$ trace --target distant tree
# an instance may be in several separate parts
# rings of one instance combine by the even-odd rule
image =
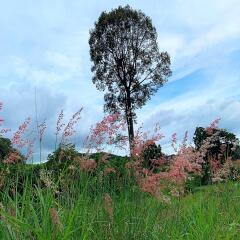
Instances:
[[[143,166],[148,169],[149,169],[153,168],[154,164],[154,160],[158,160],[159,158],[163,156],[161,146],[156,144],[157,143],[154,143],[150,145],[145,149],[144,150],[142,154],[143,156]]]
[[[6,138],[0,137],[0,162],[2,162],[5,157],[9,154],[12,149],[12,147],[10,139]]]
[[[224,129],[221,129],[217,128],[213,129],[212,133],[210,135],[208,132],[205,128],[201,127],[197,127],[194,134],[194,143],[197,149],[199,150],[206,140],[209,140],[211,145],[208,150],[208,154],[214,157],[214,158],[218,158],[220,153],[224,158],[232,156],[235,154],[236,158],[236,149],[237,151],[239,145],[239,141],[235,134],[231,133]]]
[[[223,165],[230,156],[233,160],[240,159],[240,150],[239,141],[235,134],[231,133],[224,129],[214,128],[209,132],[207,128],[197,127],[194,134],[194,138],[193,138],[196,149],[199,150],[206,144],[207,148],[204,158],[205,162],[204,161],[203,168],[204,172],[202,181],[205,185],[211,181],[211,167],[210,160],[213,159]]]
[[[94,28],[90,32],[90,38],[89,40],[91,60],[93,61],[92,72],[94,73],[93,82],[96,86],[98,90],[105,91],[104,99],[105,101],[104,110],[111,113],[120,112],[124,112],[128,127],[129,143],[131,151],[134,138],[134,128],[133,124],[136,119],[136,115],[135,110],[141,108],[151,97],[167,80],[171,74],[170,65],[170,58],[167,52],[160,52],[157,43],[157,33],[155,28],[152,24],[152,20],[141,11],[134,10],[128,5],[124,7],[120,6],[116,9],[109,12],[102,12]]]

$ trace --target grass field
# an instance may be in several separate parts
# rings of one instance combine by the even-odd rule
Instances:
[[[101,184],[95,176],[90,177],[83,174],[78,180],[74,181],[64,189],[64,183],[62,183],[63,189],[61,193],[56,193],[50,188],[45,188],[32,184],[30,177],[24,179],[22,185],[16,183],[15,186],[21,186],[21,190],[12,188],[11,182],[8,189],[1,193],[1,202],[0,239],[40,239],[44,240],[51,239],[140,239],[217,239],[239,239],[240,227],[240,210],[239,206],[240,192],[240,184],[235,182],[224,183],[216,185],[197,188],[195,192],[178,199],[172,199],[170,203],[164,203],[141,191],[133,183],[117,181]]]

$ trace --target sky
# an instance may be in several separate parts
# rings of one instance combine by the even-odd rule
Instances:
[[[161,51],[166,51],[170,54],[171,60],[172,77],[146,104],[143,108],[137,111],[138,121],[137,128],[142,122],[145,129],[151,129],[153,125],[158,122],[165,137],[161,142],[164,152],[171,153],[170,144],[171,135],[176,132],[180,138],[189,130],[190,141],[196,126],[208,126],[214,119],[221,117],[220,126],[240,136],[240,129],[239,125],[240,111],[240,0],[184,0],[147,0],[122,1],[116,0],[43,0],[35,1],[1,0],[0,15],[0,101],[4,103],[4,108],[0,115],[5,119],[4,125],[14,132],[27,116],[35,117],[35,90],[36,94],[39,121],[46,121],[48,127],[44,141],[44,151],[47,153],[53,149],[56,120],[60,110],[64,109],[67,119],[82,106],[84,108],[81,120],[77,128],[77,135],[74,140],[78,145],[89,130],[90,126],[104,117],[103,108],[103,93],[96,90],[92,82],[91,64],[88,43],[89,33],[102,11],[108,11],[119,6],[129,4],[132,8],[141,10],[151,18],[158,34],[158,43]]]

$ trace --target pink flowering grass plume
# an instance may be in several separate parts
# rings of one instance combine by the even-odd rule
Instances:
[[[19,127],[18,130],[14,133],[12,138],[11,141],[13,145],[13,146],[20,155],[20,152],[26,149],[26,156],[23,158],[26,160],[32,155],[33,149],[34,140],[30,138],[31,133],[27,135],[28,128],[31,122],[31,117],[27,118],[26,119]],[[18,159],[15,152],[11,153],[10,152],[9,159],[6,160],[6,163],[13,163],[14,158],[17,162]]]
[[[131,170],[134,174],[139,186],[142,191],[150,194],[155,197],[159,200],[169,203],[170,199],[167,195],[163,193],[165,188],[166,188],[166,184],[165,184],[170,177],[169,173],[167,171],[163,172],[161,170],[163,165],[166,165],[167,161],[163,156],[158,159],[152,159],[153,163],[152,168],[148,169],[143,167],[143,153],[145,149],[156,142],[160,140],[164,137],[163,134],[161,134],[159,125],[157,123],[153,131],[144,132],[142,125],[136,132],[133,146],[132,155],[134,161],[128,162],[125,166],[127,170]]]
[[[198,151],[196,151],[193,147],[189,146],[183,149],[181,148],[176,156],[174,157],[172,162],[170,166],[169,175],[169,180],[170,178],[172,182],[173,181],[178,184],[182,184],[186,181],[189,176],[189,174],[201,175],[202,169],[203,158],[201,156]]]
[[[30,156],[31,158],[33,154],[34,142],[35,144],[35,139],[29,139],[27,148],[27,152],[25,158],[26,160],[30,158]]]
[[[103,173],[105,176],[111,174],[116,174],[116,170],[114,168],[110,167],[105,167],[103,171]]]
[[[41,169],[39,173],[39,179],[40,179],[43,184],[44,182],[44,184],[47,189],[51,189],[55,194],[58,194],[59,193],[57,184],[55,183],[54,178],[54,174],[52,170]]]
[[[126,135],[123,134],[126,130],[126,122],[123,116],[119,113],[115,113],[106,116],[99,122],[93,127],[92,127],[88,136],[85,142],[85,148],[89,150],[89,151],[95,149],[99,151],[103,150],[104,146],[108,145],[117,147],[121,149],[125,149],[125,146],[128,139]]]
[[[229,157],[224,164],[219,164],[218,162],[218,166],[214,168],[212,175],[212,182],[220,182],[227,181],[229,178],[232,172],[233,166],[233,162],[231,158]],[[237,180],[238,176],[238,173],[236,173],[236,176],[234,176]]]
[[[139,181],[139,186],[142,191],[148,193],[157,199],[161,201],[166,203],[170,203],[170,199],[168,195],[165,193],[167,189],[168,185],[166,180],[167,178],[168,177],[166,172],[155,173],[151,172],[152,173],[146,171],[147,175],[144,177],[139,178],[138,183]]]
[[[110,155],[109,153],[105,153],[105,152],[101,155],[100,159],[100,163],[106,164],[109,163],[109,159]]]
[[[46,128],[46,121],[43,121],[43,122],[37,125],[38,133],[39,142],[39,146],[40,150],[39,148],[40,158],[40,164],[42,160],[42,144],[43,138]]]
[[[1,128],[2,125],[4,121],[4,120],[0,115],[0,137],[1,137],[10,131],[11,131],[11,129],[3,128]],[[3,104],[4,103],[0,102],[0,112],[3,108]]]
[[[150,131],[144,132],[143,130],[143,126],[140,126],[137,131],[134,138],[132,153],[132,157],[136,160],[140,160],[142,158],[142,154],[147,147],[162,139],[164,137],[162,133],[160,132],[160,128],[159,124],[156,124],[152,133]]]
[[[38,125],[39,135],[39,141],[42,142],[43,138],[46,128],[46,121],[44,121]]]
[[[28,118],[20,125],[18,129],[14,134],[11,141],[14,146],[15,144],[16,148],[21,149],[29,143],[28,139],[24,139],[24,135],[26,132],[29,125],[31,121],[31,118],[30,117]]]
[[[75,127],[78,123],[81,118],[81,115],[83,108],[81,108],[75,113],[74,113],[68,123],[65,125],[61,123],[63,117],[63,113],[61,112],[58,119],[57,126],[57,132],[55,133],[59,133],[59,131],[63,128],[63,130],[61,142],[60,144],[66,143],[68,139],[76,133],[75,129],[74,129]],[[63,127],[64,125],[65,127],[64,129]]]
[[[95,160],[93,159],[87,158],[89,157],[85,156],[82,157],[79,156],[75,158],[75,162],[79,165],[81,170],[85,172],[91,172],[95,170],[97,166],[97,164]]]
[[[177,136],[175,133],[172,137],[172,146],[174,150],[176,153],[171,161],[170,168],[168,174],[169,179],[177,184],[184,184],[184,182],[188,179],[189,175],[193,174],[196,175],[201,175],[202,171],[202,164],[204,161],[202,155],[192,146],[187,144],[188,138],[188,132],[185,132],[184,138],[183,138],[182,142],[178,148],[177,145]]]
[[[158,163],[151,169],[147,169],[142,167],[141,163],[142,159],[141,154],[142,149],[152,140],[161,139],[162,135],[156,134],[156,138],[152,136],[149,140],[145,134],[141,134],[143,141],[138,141],[138,146],[140,146],[136,152],[138,154],[136,159],[132,167],[134,169],[137,180],[142,191],[146,192],[159,199],[168,199],[167,195],[163,194],[163,192],[168,192],[172,195],[178,196],[183,193],[184,185],[187,180],[192,176],[199,175],[202,173],[202,167],[203,159],[200,153],[192,146],[187,143],[188,139],[188,133],[186,132],[182,141],[178,146],[177,141],[177,135],[173,133],[172,140],[172,145],[175,152],[169,163],[169,161],[164,155],[159,159],[153,160]],[[164,168],[161,166],[165,166]]]
[[[4,160],[3,163],[8,164],[15,164],[21,162],[22,162],[23,158],[18,151],[11,151],[8,155]]]
[[[153,163],[151,170],[144,168],[143,165],[144,159],[143,154],[145,149],[156,142],[163,138],[163,136],[160,132],[160,128],[158,124],[157,123],[153,131],[154,132],[147,131],[143,132],[143,126],[139,127],[135,135],[134,140],[132,152],[132,156],[133,160],[132,162],[126,164],[126,169],[129,169],[133,171],[136,178],[139,183],[140,187],[141,186],[143,182],[147,181],[146,179],[142,179],[147,177],[152,176],[155,169],[160,167],[160,165],[164,162],[163,159],[154,159],[154,163],[156,160],[156,162],[155,166]]]
[[[187,147],[188,135],[188,131],[186,131],[184,135],[184,137],[182,141],[182,146],[181,144],[182,148],[183,149]]]
[[[62,128],[66,125],[61,121],[63,121],[64,115],[63,109],[62,109],[58,116],[56,130],[56,135],[57,135],[61,132]]]
[[[0,109],[1,111],[3,107],[3,103],[1,102],[0,102]],[[2,124],[4,120],[0,117],[0,127],[1,125]]]
[[[144,192],[150,193],[152,195],[158,198],[160,197],[160,185],[161,175],[159,174],[155,174],[151,175],[147,175],[144,177],[139,179],[139,183],[140,189]],[[145,174],[147,174],[146,171]]]
[[[58,116],[57,122],[56,125],[55,140],[55,151],[57,147],[58,137],[62,130],[65,125],[65,123],[63,123],[64,113],[63,109],[62,109]]]
[[[177,143],[177,135],[175,132],[173,135],[172,133],[171,145],[175,153],[176,151],[177,153],[177,145],[176,147]]]
[[[218,118],[214,120],[206,129],[208,135],[212,135],[213,134],[213,130],[217,128],[219,123],[221,119],[222,118]]]
[[[30,140],[25,138],[25,135],[28,127],[31,121],[30,117],[29,119],[28,117],[19,127],[17,131],[14,134],[11,140],[11,142],[15,148],[10,152],[4,160],[3,162],[7,164],[13,164],[17,163],[22,162],[24,158],[20,153],[21,150],[25,147],[29,147],[30,143]],[[0,129],[0,137],[7,133],[8,132],[12,130],[8,129]],[[4,119],[0,118],[0,128]],[[0,102],[0,110],[2,110],[3,106],[2,102],[1,104]],[[26,160],[30,154],[29,152],[25,158]]]

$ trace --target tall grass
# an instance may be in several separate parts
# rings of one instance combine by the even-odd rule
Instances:
[[[101,183],[98,175],[93,176],[82,172],[77,179],[68,184],[66,177],[60,184],[61,188],[58,194],[50,188],[43,187],[40,182],[31,175],[33,171],[29,165],[29,173],[24,176],[19,172],[12,180],[15,184],[8,183],[4,191],[0,194],[1,204],[0,239],[97,239],[221,239],[239,239],[240,224],[240,210],[239,206],[240,188],[239,183],[228,183],[199,188],[198,191],[180,199],[172,199],[170,203],[164,203],[145,193],[141,192],[135,183],[134,179],[126,179],[120,183],[118,179],[106,179]],[[107,203],[105,197],[107,193],[112,200]],[[108,208],[112,208],[113,215],[109,214]]]

